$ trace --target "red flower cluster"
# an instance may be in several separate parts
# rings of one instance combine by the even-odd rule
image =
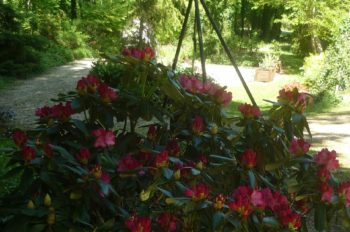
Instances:
[[[289,104],[294,107],[297,111],[302,112],[304,112],[306,108],[308,101],[308,95],[305,93],[299,93],[299,90],[296,88],[292,89],[294,90],[289,90],[283,89],[279,91],[278,101],[285,104]]]
[[[155,125],[151,125],[148,130],[147,135],[147,137],[148,139],[153,141],[156,137],[158,133],[158,130],[156,126]]]
[[[100,84],[98,88],[98,91],[100,95],[101,99],[101,101],[105,103],[109,103],[117,99],[117,93],[112,88],[105,84]]]
[[[192,124],[192,130],[194,133],[195,134],[199,135],[203,132],[204,128],[204,125],[203,118],[199,116],[197,116],[193,119]]]
[[[66,102],[66,103],[64,106],[62,102],[51,107],[45,106],[36,110],[35,115],[41,118],[42,119],[56,119],[63,122],[67,122],[74,113],[74,110],[73,110],[70,102]]]
[[[346,182],[344,182],[339,185],[338,190],[339,195],[341,200],[344,201],[347,207],[350,206],[350,182],[348,181]]]
[[[214,198],[213,203],[213,207],[218,210],[222,209],[225,203],[225,196],[223,194],[219,194]]]
[[[159,168],[161,167],[165,167],[169,165],[168,155],[168,151],[166,150],[161,151],[159,154],[156,155],[155,160],[155,167]]]
[[[190,197],[195,201],[200,201],[208,198],[209,192],[209,186],[203,183],[199,183],[201,184],[198,184],[192,188],[186,189],[184,194],[188,197]]]
[[[261,113],[260,109],[256,106],[254,106],[250,104],[245,103],[238,106],[238,109],[242,114],[245,118],[258,118],[261,114]]]
[[[289,149],[289,152],[292,154],[299,156],[306,154],[308,152],[311,145],[304,140],[302,139],[293,139],[291,142]]]
[[[125,48],[122,50],[122,54],[125,56],[129,57],[130,56],[139,59],[147,61],[150,61],[154,59],[155,57],[155,53],[152,48],[148,47],[147,47],[143,49],[135,48]]]
[[[321,201],[331,203],[332,199],[332,196],[334,191],[331,185],[328,183],[330,178],[330,173],[338,168],[339,168],[339,162],[336,158],[336,153],[333,149],[333,151],[329,151],[328,149],[322,149],[319,153],[314,156],[314,161],[315,161],[318,168],[317,176],[318,175],[320,182]]]
[[[257,162],[257,157],[256,153],[253,149],[249,149],[245,151],[244,152],[240,158],[242,164],[249,169],[254,168],[256,166]]]
[[[101,98],[101,101],[105,103],[109,103],[117,99],[118,96],[116,91],[114,90],[106,84],[100,82],[100,81],[97,77],[93,76],[86,76],[88,77],[84,77],[77,82],[77,86],[76,89],[79,95],[83,96],[87,94],[88,93],[95,93],[97,90]]]
[[[287,198],[278,192],[272,192],[270,189],[266,188],[259,190],[255,190],[249,187],[245,186],[240,186],[235,190],[233,195],[234,201],[229,204],[229,208],[238,214],[242,219],[246,219],[254,211],[254,207],[261,210],[268,209],[275,213],[278,217],[283,225],[287,227],[291,230],[298,230],[301,226],[301,219],[300,215],[292,211]]]
[[[134,215],[124,221],[125,226],[132,232],[150,232],[151,230],[151,219],[148,217],[146,217]]]
[[[94,166],[90,169],[90,174],[95,178],[97,179],[101,179],[103,171],[102,173],[102,166],[98,164]]]
[[[225,105],[223,106],[227,106],[231,103],[232,99],[232,93],[230,92],[225,91],[225,89],[218,85],[213,83],[209,82],[204,83],[195,77],[193,76],[186,76],[184,75],[179,77],[179,82],[183,88],[187,91],[191,93],[196,93],[207,94],[215,98],[219,103]]]
[[[22,147],[26,145],[28,137],[27,139],[27,137],[26,133],[22,131],[16,130],[18,131],[14,131],[12,135],[13,142],[19,147]]]
[[[104,148],[109,146],[113,146],[115,143],[115,136],[113,132],[109,130],[106,130],[102,128],[98,128],[100,129],[97,129],[92,132],[92,136],[96,138],[94,145],[94,147],[99,148]]]
[[[76,157],[78,161],[84,165],[87,165],[89,161],[89,159],[91,155],[91,154],[89,150],[90,149],[85,148],[81,148],[79,152]]]
[[[96,92],[99,85],[100,85],[100,81],[97,77],[89,75],[85,77],[84,77],[77,82],[77,86],[76,89],[79,95],[86,95],[89,91],[90,93],[94,93]]]
[[[22,157],[23,159],[26,163],[30,163],[36,156],[36,150],[33,148],[28,146],[24,146],[22,152]]]
[[[174,156],[179,156],[181,152],[180,146],[179,145],[176,139],[175,138],[171,140],[170,140],[167,145],[165,149],[169,151],[169,155]]]
[[[159,214],[157,218],[157,222],[163,230],[163,231],[170,232],[176,231],[177,227],[177,220],[176,216],[169,213],[163,212],[165,213]]]
[[[123,158],[119,160],[117,167],[117,171],[120,172],[125,172],[132,171],[142,166],[142,163],[137,160],[130,154],[127,155],[123,157]]]
[[[326,149],[322,149],[319,153],[314,156],[314,160],[318,166],[324,167],[329,171],[333,171],[339,168],[339,162],[336,158],[336,151],[332,150],[332,152],[325,148]]]

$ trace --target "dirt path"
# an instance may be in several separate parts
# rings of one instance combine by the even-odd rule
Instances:
[[[37,108],[47,104],[51,104],[50,99],[57,97],[57,94],[61,92],[66,92],[74,89],[78,79],[87,74],[92,64],[93,60],[89,59],[85,59],[72,62],[66,65],[54,68],[43,74],[29,80],[23,80],[19,81],[8,90],[0,92],[0,109],[9,109],[15,113],[15,119],[12,124],[17,127],[26,128],[31,127],[35,121],[34,113]]]
[[[93,61],[90,59],[86,59],[73,62],[69,64],[59,67],[53,69],[48,72],[37,77],[29,80],[18,81],[12,88],[5,91],[0,92],[0,108],[12,109],[16,113],[15,120],[15,125],[19,127],[32,127],[35,120],[34,113],[36,108],[47,104],[51,104],[50,99],[56,97],[59,92],[65,92],[75,89],[76,81],[88,73]],[[350,168],[350,112],[336,112],[338,113],[326,114],[313,117],[309,119],[311,131],[313,135],[313,144],[312,149],[317,151],[324,147],[336,150],[339,155],[339,159],[344,167]],[[219,84],[229,86],[236,86],[241,84],[232,66],[222,65],[209,65],[207,67],[207,71]],[[255,69],[242,67],[240,69],[247,83],[254,81],[254,77]],[[275,80],[281,79],[281,75],[277,75]]]

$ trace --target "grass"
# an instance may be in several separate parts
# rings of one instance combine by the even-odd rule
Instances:
[[[281,89],[286,85],[291,82],[299,79],[299,76],[282,76],[277,78],[272,82],[266,82],[268,83],[260,82],[252,82],[247,84],[257,104],[262,111],[267,111],[272,104],[264,100],[276,101],[280,89]],[[251,103],[251,102],[245,90],[242,85],[239,86],[231,87],[227,89],[233,93],[233,102],[230,106],[227,111],[231,115],[237,115],[237,106],[242,103]]]
[[[9,158],[6,154],[7,153],[1,152],[2,147],[3,148],[14,147],[12,140],[5,136],[0,134],[0,182],[0,196],[10,192],[18,183],[18,177],[16,176],[5,179],[1,177],[9,170],[6,166],[7,162],[8,162]]]

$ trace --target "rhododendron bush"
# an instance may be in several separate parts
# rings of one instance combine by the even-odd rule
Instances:
[[[175,74],[164,66],[155,62],[153,49],[142,49],[124,49],[121,56],[111,56],[95,65],[91,75],[81,78],[77,83],[75,91],[59,95],[53,106],[41,106],[36,111],[37,127],[30,131],[15,130],[12,136],[16,147],[7,149],[10,170],[3,178],[19,175],[19,185],[10,193],[0,199],[0,224],[3,231],[129,231],[136,232],[159,231],[306,231],[312,227],[308,221],[312,216],[316,230],[325,230],[336,211],[349,215],[350,195],[350,182],[339,183],[332,173],[340,166],[335,151],[324,149],[313,156],[309,154],[310,144],[302,138],[309,129],[304,113],[309,96],[296,90],[281,90],[280,94],[267,113],[263,114],[258,107],[247,104],[238,106],[239,117],[229,117],[224,113],[232,98],[232,94],[223,87],[195,76]]]

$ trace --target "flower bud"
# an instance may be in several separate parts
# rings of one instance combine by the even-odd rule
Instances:
[[[179,169],[175,171],[173,175],[173,176],[175,180],[179,180],[181,177],[181,170]]]
[[[29,200],[27,204],[27,208],[30,209],[34,209],[35,207],[34,202],[31,200]]]
[[[47,207],[51,206],[52,202],[51,198],[49,194],[46,194],[44,198],[44,205]]]
[[[165,199],[166,204],[171,205],[171,204],[175,204],[175,200],[172,198],[166,198],[166,201]]]
[[[214,124],[211,128],[211,133],[212,135],[216,135],[218,132],[218,127],[215,125]]]
[[[47,216],[47,224],[51,225],[55,224],[55,218],[56,220],[55,216],[55,213],[54,212],[50,212]]]
[[[149,190],[144,191],[146,190],[142,190],[140,194],[140,200],[143,201],[147,201],[149,199],[151,191]]]

